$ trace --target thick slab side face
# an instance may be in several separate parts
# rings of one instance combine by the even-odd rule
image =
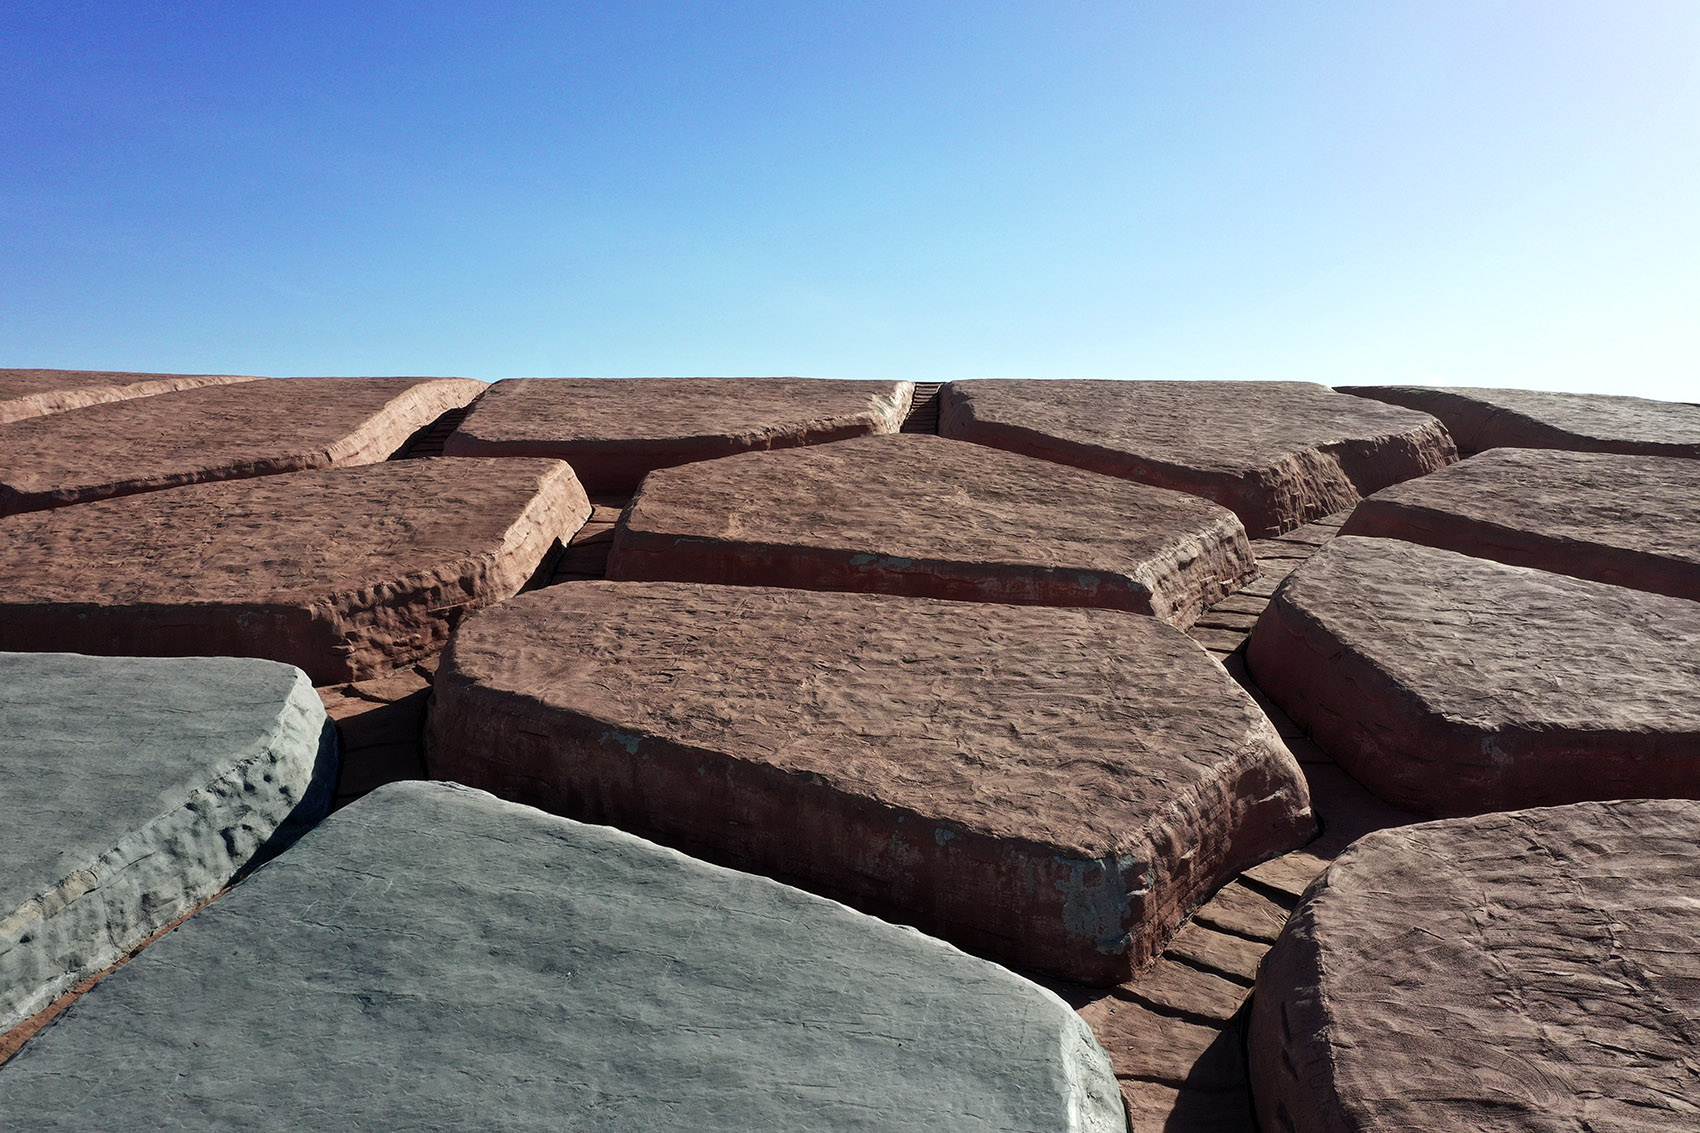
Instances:
[[[686,584],[582,582],[524,595],[466,622],[439,667],[426,740],[429,773],[571,816],[641,831],[708,858],[782,877],[1013,963],[1090,983],[1116,983],[1150,960],[1194,905],[1241,868],[1303,843],[1314,831],[1301,772],[1267,720],[1225,671],[1183,635],[1153,619],[1112,611],[1009,606],[896,597]]]
[[[943,388],[940,434],[1201,496],[1235,511],[1253,538],[1272,536],[1349,507],[1361,497],[1390,484],[1426,474],[1457,459],[1446,430],[1431,417],[1385,405],[1370,409],[1318,384],[1291,382],[1062,381],[993,379],[949,383]]]
[[[1231,512],[1193,497],[933,436],[898,434],[800,450],[751,454],[656,472],[648,478],[618,527],[608,564],[610,579],[670,580],[888,593],[963,600],[1112,608],[1152,614],[1181,627],[1256,575],[1257,566],[1243,528]]]
[[[298,665],[319,685],[363,679],[438,652],[467,610],[513,595],[527,583],[556,542],[564,542],[589,516],[590,505],[568,466],[551,461],[436,460],[398,462],[200,485],[0,519],[0,648],[33,651],[70,649],[104,655],[263,657]]]
[[[489,387],[469,379],[393,378],[300,378],[263,380],[205,387],[88,407],[0,427],[0,515],[48,508],[202,482],[245,478],[309,469],[374,463],[391,457],[417,432],[448,410],[464,406]]]
[[[1634,801],[1540,809],[1418,825],[1371,834],[1346,851],[1308,891],[1259,974],[1250,1025],[1251,1076],[1263,1130],[1332,1133],[1380,1129],[1535,1133],[1569,1131],[1686,1131],[1700,1127],[1694,1053],[1700,1042],[1700,954],[1692,945],[1700,927],[1700,806],[1693,802]]]
[[[1342,536],[1320,551],[1284,582],[1251,634],[1247,659],[1258,685],[1354,777],[1393,805],[1431,817],[1601,799],[1700,795],[1700,604],[1498,563],[1395,540]]]
[[[1358,505],[1342,529],[1343,534],[1397,538],[1487,559],[1700,601],[1700,461],[1600,453],[1577,453],[1548,449],[1491,449],[1424,478],[1382,490]]]
[[[236,375],[204,375],[0,368],[0,424],[80,407],[206,386],[261,380],[257,377]]]
[[[496,383],[445,443],[444,454],[452,456],[549,456],[569,461],[591,494],[630,495],[649,471],[751,451],[795,447],[872,434],[897,432],[910,405],[913,383],[786,378],[747,378],[507,379]]]
[[[1080,1019],[1050,992],[949,946],[767,880],[713,867],[614,830],[580,825],[453,786],[413,784],[385,787],[334,816],[283,856],[117,971],[21,1052],[0,1077],[0,1125],[48,1130],[104,1128],[245,1129],[689,1129],[751,1131],[849,1128],[1106,1132],[1126,1128],[1109,1062]]]
[[[228,884],[234,875],[285,847],[328,812],[336,780],[336,742],[318,697],[302,672],[273,662],[226,658],[148,659],[0,652],[0,831],[0,1031],[26,1018]]]
[[[1427,412],[1443,421],[1462,452],[1474,453],[1496,448],[1544,448],[1690,458],[1700,457],[1700,405],[1609,395],[1593,395],[1505,389],[1398,386],[1344,386],[1340,392]]]

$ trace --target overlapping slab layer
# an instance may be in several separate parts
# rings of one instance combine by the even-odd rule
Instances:
[[[1700,1041],[1700,956],[1691,943],[1700,933],[1700,806],[1690,801],[1589,803],[1430,823],[1368,835],[1341,855],[1306,896],[1260,971],[1251,1015],[1251,1070],[1262,1129],[1314,1133],[1388,1129],[1411,1131],[1687,1131],[1700,1127],[1695,1058]]]
[[[1387,802],[1422,815],[1454,815],[1600,799],[1700,795],[1700,603],[1488,561],[1396,540],[1340,536],[1285,581],[1252,632],[1247,660],[1258,685],[1349,772]]]
[[[570,468],[559,461],[435,460],[397,462],[206,484],[0,519],[0,648],[146,656],[225,655],[263,657],[299,665],[319,684],[358,680],[437,652],[466,611],[515,593],[527,582],[556,542],[570,537],[591,509]]]
[[[1348,398],[1316,384],[1295,382],[1054,381],[994,379],[950,383],[944,389],[940,434],[1201,496],[1234,510],[1253,538],[1275,535],[1354,504],[1362,495],[1449,464],[1457,455],[1441,424],[1425,414]]]
[[[1050,992],[939,942],[764,879],[710,866],[614,830],[574,823],[449,785],[387,786],[329,819],[287,854],[156,943],[85,997],[0,1073],[0,1126],[39,1129],[596,1129],[796,1130],[850,1128],[1106,1132],[1126,1128],[1110,1065],[1083,1022]]]
[[[318,697],[302,672],[273,662],[226,658],[150,659],[0,653],[0,912],[0,1032],[17,1023],[225,886],[237,872],[281,849],[328,811],[336,778],[336,742]]]
[[[1691,458],[1700,457],[1700,405],[1618,396],[1503,389],[1400,386],[1344,386],[1340,392],[1419,410],[1441,419],[1464,454],[1502,447],[1543,448]]]
[[[610,579],[669,580],[878,592],[967,600],[1113,608],[1152,614],[1184,628],[1208,607],[1256,575],[1257,567],[1243,529],[1233,513],[1194,497],[932,436],[902,434],[867,438],[804,450],[753,454],[655,472],[621,520],[607,564]]]
[[[85,406],[211,385],[255,381],[254,377],[234,375],[199,375],[0,368],[0,423],[4,423]]]
[[[57,413],[0,427],[0,516],[200,482],[243,478],[315,468],[373,463],[391,457],[413,434],[447,410],[465,405],[488,387],[470,379],[391,378],[295,378],[210,386]]]
[[[965,603],[916,598],[688,584],[586,582],[547,588],[481,613],[460,628],[437,673],[426,751],[430,773],[562,813],[652,834],[693,853],[789,879],[1014,963],[1088,982],[1115,983],[1154,957],[1184,915],[1239,869],[1306,841],[1313,829],[1302,775],[1269,722],[1224,670],[1181,633],[1155,620],[1115,611]]]
[[[1358,505],[1341,531],[1345,534],[1396,538],[1480,557],[1700,601],[1700,461],[1545,449],[1493,449],[1420,479],[1381,490]]]
[[[747,378],[508,379],[496,383],[445,443],[445,456],[551,456],[569,461],[590,493],[630,496],[648,471],[750,451],[802,446],[867,434],[897,432],[909,407],[913,383],[786,378]]]

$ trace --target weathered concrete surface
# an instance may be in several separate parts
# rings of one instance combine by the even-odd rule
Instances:
[[[445,456],[549,456],[569,461],[591,494],[631,495],[648,471],[755,450],[796,447],[874,433],[896,433],[908,409],[913,383],[786,378],[747,378],[510,379],[497,382],[445,443]]]
[[[359,680],[436,653],[466,611],[506,597],[523,587],[556,543],[570,537],[591,511],[582,489],[561,461],[434,460],[397,462],[206,484],[0,519],[0,649],[150,656],[259,656],[298,665],[319,685]]]
[[[244,478],[316,468],[366,464],[390,458],[416,432],[447,410],[467,404],[488,387],[472,379],[389,378],[300,378],[208,386],[57,413],[0,427],[0,516],[200,482]]]
[[[1585,804],[1437,822],[1369,835],[1345,852],[1311,889],[1262,969],[1253,1001],[1250,1038],[1252,1078],[1263,1130],[1332,1133],[1363,1130],[1450,1131],[1690,1131],[1700,1127],[1700,950],[1700,805],[1676,800]]]
[[[1609,798],[1700,797],[1700,603],[1512,566],[1394,540],[1342,536],[1320,551],[1285,581],[1251,635],[1247,663],[1260,688],[1310,732],[1318,745],[1385,801],[1419,814],[1438,817]]]
[[[1126,1128],[1109,1062],[1081,1020],[1050,992],[942,943],[764,879],[709,866],[615,830],[568,822],[455,786],[408,783],[383,788],[332,817],[290,851],[111,975],[0,1072],[0,1126],[49,1130],[127,1129],[702,1130],[924,1129],[1105,1132]]]
[[[1304,842],[1314,830],[1301,773],[1264,716],[1215,661],[1166,624],[1117,611],[996,605],[886,596],[664,583],[581,582],[524,595],[467,621],[441,660],[427,732],[430,773],[561,813],[645,832],[708,858],[773,874],[1023,966],[1091,983],[1115,983],[1152,959],[1191,908],[1241,868]]]
[[[948,383],[944,390],[940,434],[1202,496],[1235,511],[1253,538],[1275,535],[1354,504],[1362,496],[1393,483],[1423,475],[1456,459],[1456,451],[1439,422],[1424,414],[1348,398],[1319,385],[1297,382],[1057,381],[997,379]]]
[[[1344,534],[1395,538],[1500,561],[1700,601],[1700,461],[1545,449],[1493,449],[1418,480],[1384,489],[1359,504],[1343,529]]]
[[[272,662],[230,658],[148,659],[0,653],[0,893],[0,1032],[17,1023],[226,885],[236,873],[284,847],[328,811],[336,777],[336,744],[317,696],[301,672]]]
[[[4,423],[85,406],[206,386],[260,380],[256,377],[233,375],[204,375],[0,368],[0,423]]]
[[[1700,457],[1700,405],[1609,395],[1590,395],[1504,389],[1397,386],[1344,386],[1339,391],[1432,414],[1445,424],[1463,454],[1501,447],[1544,448],[1692,458]]]
[[[1182,628],[1258,572],[1245,532],[1232,512],[1194,497],[934,436],[901,434],[858,439],[816,448],[750,454],[655,472],[620,521],[608,562],[608,577],[878,592],[966,600],[1112,608],[1153,614]]]

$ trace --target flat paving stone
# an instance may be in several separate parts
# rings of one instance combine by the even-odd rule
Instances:
[[[569,466],[552,460],[507,461],[434,459],[305,472],[196,486],[0,518],[0,649],[150,656],[230,655],[263,657],[299,665],[318,685],[360,680],[436,653],[467,610],[507,597],[527,583],[556,542],[565,542],[591,509]]]
[[[0,1032],[17,1024],[225,886],[236,874],[278,851],[327,813],[336,779],[336,742],[314,689],[299,670],[272,662],[229,658],[106,658],[57,653],[0,655],[0,893]]]
[[[260,380],[255,377],[232,375],[204,375],[0,368],[0,424],[85,406],[206,386]]]
[[[1263,966],[1252,1003],[1249,1038],[1252,1081],[1263,1130],[1546,1131],[1686,1131],[1699,1128],[1700,962],[1700,805],[1682,800],[1581,804],[1427,823],[1369,835],[1342,854],[1307,896]]]
[[[1258,569],[1242,526],[1232,512],[1195,497],[933,436],[898,433],[785,452],[755,453],[655,472],[623,515],[608,562],[608,578],[629,580],[669,580],[889,593],[962,600],[1101,607],[1147,613],[1184,628],[1209,606],[1254,577]]]
[[[1286,580],[1250,637],[1247,665],[1259,686],[1350,774],[1387,802],[1421,815],[1444,816],[1609,798],[1700,796],[1700,603],[1499,563],[1396,540],[1341,536]]]
[[[427,735],[429,772],[570,816],[641,831],[702,856],[785,878],[1012,963],[1092,984],[1117,983],[1153,958],[1191,908],[1245,866],[1304,843],[1314,830],[1301,772],[1262,713],[1218,664],[1171,626],[1117,611],[965,603],[887,596],[663,583],[582,582],[523,595],[464,623],[438,669]]]
[[[1051,992],[940,942],[765,879],[710,866],[615,830],[569,822],[453,785],[401,784],[385,787],[333,816],[291,850],[115,972],[21,1051],[0,1076],[0,1126],[48,1130],[135,1129],[679,1130],[893,1129],[1110,1132],[1126,1125],[1110,1063],[1082,1020]]]
[[[1522,566],[1700,601],[1700,460],[1537,449],[1493,449],[1415,481],[1383,489],[1361,503],[1343,529],[1344,534],[1395,538]]]
[[[949,383],[944,389],[940,434],[1201,496],[1234,510],[1253,538],[1272,536],[1348,507],[1378,488],[1430,472],[1457,458],[1451,441],[1438,421],[1428,415],[1346,397],[1317,384],[1295,382],[1060,381],[993,379]]]
[[[737,378],[509,379],[495,383],[445,443],[445,456],[549,456],[569,461],[591,494],[631,496],[646,474],[656,469],[724,457],[743,452],[809,445],[868,434],[897,432],[909,408],[913,383],[776,377]]]
[[[1700,457],[1700,405],[1629,397],[1505,389],[1398,386],[1344,386],[1341,392],[1430,413],[1444,423],[1463,454],[1503,447],[1559,449],[1692,458]]]
[[[385,460],[404,447],[410,437],[445,411],[467,404],[488,387],[471,379],[389,377],[272,379],[210,386],[97,405],[0,426],[0,515],[44,509],[200,482],[246,478],[316,468],[366,464]]]

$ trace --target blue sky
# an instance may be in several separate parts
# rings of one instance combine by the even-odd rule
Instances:
[[[509,375],[778,374],[937,380],[978,376],[1247,378],[1524,386],[1700,399],[1700,3],[1682,2],[1059,4],[827,3],[82,3],[0,6],[0,365],[196,371]]]

